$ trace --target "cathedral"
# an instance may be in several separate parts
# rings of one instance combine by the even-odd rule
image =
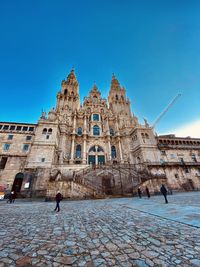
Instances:
[[[79,86],[73,69],[61,84],[61,88],[57,95],[56,107],[49,111],[47,115],[44,111],[36,124],[32,124],[13,122],[0,122],[0,191],[13,190],[20,197],[41,197],[52,198],[59,189],[66,198],[91,198],[104,197],[108,195],[133,195],[139,187],[144,188],[148,186],[152,193],[158,192],[161,184],[165,183],[169,190],[200,190],[200,138],[178,137],[172,134],[159,136],[154,133],[154,130],[145,119],[144,124],[140,124],[137,118],[131,110],[131,104],[126,94],[126,89],[121,86],[114,74],[112,77],[108,99],[102,98],[101,93],[95,84],[84,101],[80,103]]]

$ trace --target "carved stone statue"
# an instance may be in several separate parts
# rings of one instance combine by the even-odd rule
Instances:
[[[49,121],[55,121],[57,117],[55,109],[54,108],[48,113],[48,117]]]
[[[40,119],[46,119],[46,113],[47,112],[43,111],[42,112]]]
[[[148,129],[149,125],[146,119],[144,117],[145,127],[147,127]]]

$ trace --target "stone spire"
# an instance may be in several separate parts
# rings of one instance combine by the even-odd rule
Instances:
[[[94,83],[93,88],[92,86],[91,92],[96,93],[100,93],[97,87],[96,83]]]
[[[67,84],[71,85],[75,85],[78,84],[74,70],[73,68],[67,77],[67,82],[66,80]]]
[[[90,97],[93,97],[91,98],[95,97],[99,99],[101,98],[101,93],[98,89],[96,85],[96,84],[95,82],[90,92]]]
[[[117,91],[121,89],[119,81],[117,79],[113,73],[112,75],[111,86],[111,90],[117,90]]]

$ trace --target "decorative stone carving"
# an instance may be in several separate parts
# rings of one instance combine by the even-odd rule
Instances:
[[[43,111],[42,112],[40,119],[46,119],[46,113],[47,112]]]
[[[48,120],[51,121],[55,121],[57,117],[57,115],[55,109],[53,108],[48,114]]]

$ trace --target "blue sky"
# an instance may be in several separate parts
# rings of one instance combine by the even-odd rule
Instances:
[[[200,122],[200,1],[190,0],[136,0],[75,0],[71,1],[65,0],[0,0],[0,90],[1,94],[0,121],[11,121],[36,123],[40,116],[42,109],[47,111],[55,106],[57,93],[60,89],[61,82],[74,66],[79,83],[81,99],[88,94],[95,81],[103,96],[107,97],[109,91],[112,72],[116,75],[122,86],[126,87],[128,96],[132,104],[132,110],[142,123],[145,116],[151,125],[177,93],[182,93],[181,97],[162,119],[156,127],[157,133],[166,133],[173,132],[180,128]],[[194,136],[191,125],[191,135]]]

